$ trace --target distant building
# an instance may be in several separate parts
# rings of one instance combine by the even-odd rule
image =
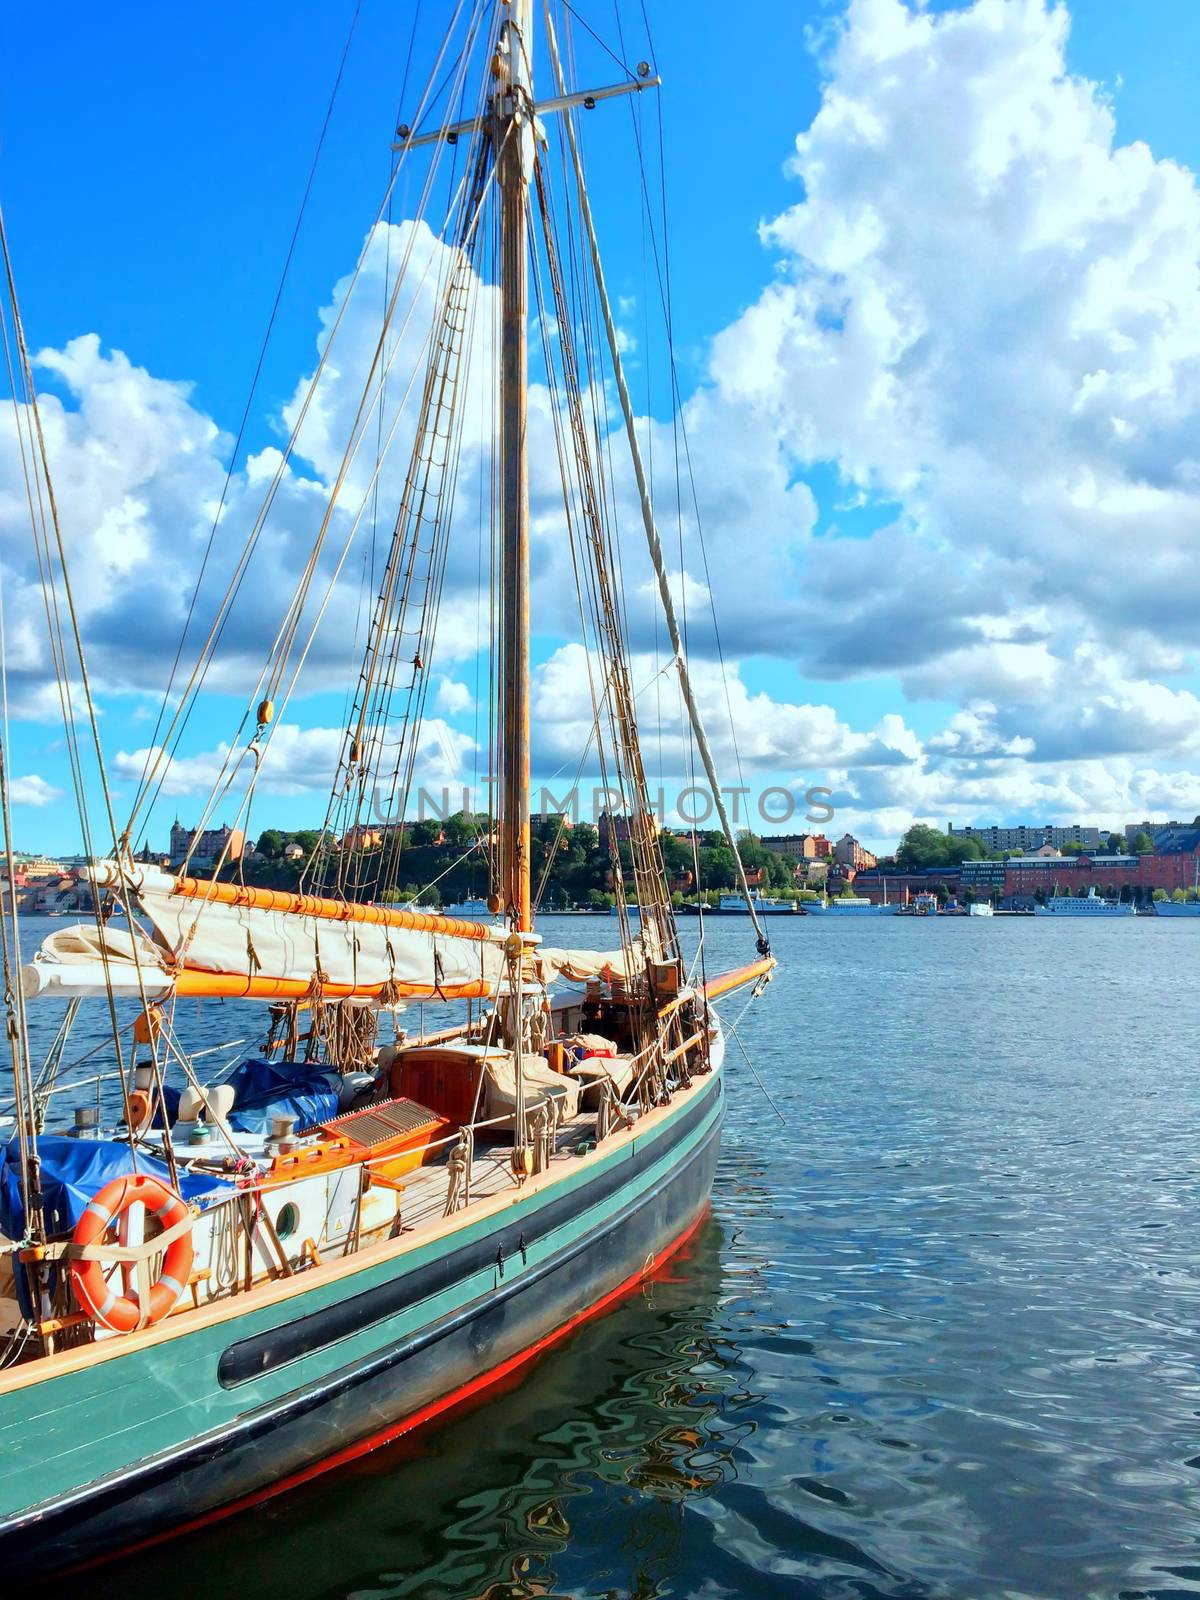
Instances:
[[[859,872],[853,877],[853,892],[875,904],[908,904],[917,894],[931,894],[943,889],[949,894],[958,892],[960,868],[955,863],[947,866],[902,871],[877,867]],[[1003,862],[987,863],[1003,870]],[[829,892],[833,892],[834,877],[831,875]]]
[[[831,858],[809,860],[803,859],[796,862],[793,871],[794,882],[802,887],[820,888],[825,884],[831,865]]]
[[[823,854],[828,854],[828,842],[824,837],[805,833],[798,834],[763,834],[760,838],[761,845],[766,851],[793,860],[816,860]],[[818,839],[827,847],[823,852],[818,848]]]
[[[170,844],[170,865],[176,868],[188,859],[197,867],[213,867],[222,856],[228,862],[240,860],[245,850],[245,837],[243,831],[226,825],[200,832],[187,829],[176,819],[171,829]]]
[[[23,874],[26,882],[32,884],[52,880],[56,882],[68,875],[69,869],[67,864],[60,860],[34,855],[17,862],[18,871]]]
[[[1066,845],[1077,845],[1087,849],[1099,849],[1108,837],[1107,832],[1097,826],[1073,824],[1064,826],[1050,825],[1021,825],[1010,827],[970,825],[957,829],[952,822],[947,824],[947,832],[955,838],[973,838],[986,848],[994,851],[1013,850],[1030,851],[1047,844],[1057,850]]]
[[[961,885],[964,890],[969,888],[986,892],[993,889],[1003,890],[1005,886],[1007,862],[1003,860],[963,861],[959,868],[959,877]]]
[[[384,843],[385,831],[382,827],[367,825],[353,825],[345,834],[341,842],[342,849],[350,851],[375,849]]]
[[[851,834],[847,833],[833,846],[833,854],[837,863],[844,868],[851,868],[854,872],[877,867],[877,856],[862,846]]]
[[[1125,838],[1130,845],[1138,834],[1143,832],[1151,838],[1156,853],[1175,853],[1179,851],[1194,850],[1200,838],[1200,827],[1195,823],[1184,823],[1174,820],[1166,822],[1152,822],[1147,820],[1140,823],[1126,824],[1124,830]]]
[[[1200,827],[1187,830],[1191,837],[1190,847],[1142,856],[1123,854],[1098,853],[1063,857],[1021,856],[996,864],[1004,867],[1006,895],[1028,895],[1036,892],[1085,893],[1093,886],[1102,896],[1113,897],[1125,890],[1143,899],[1159,887],[1169,893],[1178,888],[1186,890],[1200,882]],[[968,872],[983,864],[963,863],[963,878],[966,883]]]
[[[1047,856],[1036,854],[1009,857],[1005,863],[1005,891],[1007,895],[1028,895],[1036,892],[1072,894],[1096,886],[1098,893],[1111,897],[1127,886],[1132,887],[1136,884],[1139,858],[1123,855],[1097,854],[1093,855]]]
[[[64,875],[38,884],[27,902],[26,909],[44,912],[66,908],[74,904],[74,898],[80,887],[78,879],[70,875]]]
[[[632,820],[627,814],[616,814],[605,811],[599,816],[598,825],[599,847],[610,854],[614,854],[619,845],[630,841]],[[651,834],[657,836],[661,831],[661,821],[652,811],[648,816]]]

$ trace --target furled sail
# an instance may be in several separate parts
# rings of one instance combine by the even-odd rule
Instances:
[[[50,936],[24,972],[27,994],[100,992],[111,982],[116,993],[157,999],[165,993],[302,999],[317,984],[326,996],[383,1000],[484,998],[495,994],[506,968],[505,931],[466,920],[413,909],[371,906],[174,876],[157,868],[104,861],[88,868],[88,875],[99,887],[118,891],[154,928],[155,944],[112,929],[71,928]]]
[[[492,998],[506,972],[505,929],[417,909],[380,907],[173,876],[157,868],[104,861],[88,868],[88,876],[103,890],[116,890],[153,926],[154,940],[113,925],[82,924],[54,931],[23,970],[26,995],[86,995],[111,989],[116,997],[158,1000],[172,993],[269,999],[304,998],[318,978],[324,995],[378,1000]],[[620,950],[597,952],[544,948],[531,951],[534,971],[546,983],[559,976],[575,982],[603,976],[630,979],[642,966],[642,956]]]
[[[611,981],[614,977],[628,982],[646,969],[640,943],[636,942],[630,951],[621,948],[605,951],[544,947],[538,948],[533,958],[534,968],[545,982],[550,982],[556,975],[575,983],[596,979]]]

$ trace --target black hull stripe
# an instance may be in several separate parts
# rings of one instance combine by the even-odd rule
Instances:
[[[231,1344],[220,1358],[217,1375],[220,1385],[228,1390],[362,1331],[489,1268],[518,1257],[575,1216],[613,1194],[684,1141],[711,1109],[711,1095],[704,1095],[657,1138],[650,1140],[627,1160],[619,1160],[580,1189],[553,1199],[513,1225],[487,1235],[391,1280],[299,1318]]]

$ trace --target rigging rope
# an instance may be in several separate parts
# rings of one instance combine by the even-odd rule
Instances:
[[[221,518],[224,510],[272,335],[299,238],[361,10],[362,0],[355,0],[354,8],[283,265],[276,289],[219,499],[190,599],[178,645],[150,738],[139,786],[145,783],[152,755],[170,699]]]
[[[684,644],[678,624],[638,440],[636,421],[624,375],[618,336],[607,293],[594,225],[570,110],[563,112],[566,135],[575,173],[580,211],[587,236],[619,401],[624,415],[650,556],[654,568],[685,702],[721,824],[733,853],[739,884],[756,933],[758,947],[765,955],[769,950],[769,941],[757,913],[717,775],[715,763],[691,685]],[[548,0],[545,9],[549,49],[560,94],[567,93]]]
[[[336,314],[326,334],[321,353],[259,511],[236,562],[233,573],[172,718],[150,768],[135,797],[126,830],[130,838],[139,813],[157,798],[184,731],[199,687],[216,652],[260,537],[325,371],[352,296],[367,259],[375,228],[383,216],[406,159],[406,149],[393,165],[390,179]],[[428,77],[417,112],[422,116],[431,101],[433,81],[442,64],[461,17],[466,0],[456,0],[454,11]],[[430,192],[438,162],[435,154],[418,209],[419,217]],[[471,23],[477,23],[480,3],[476,0]],[[467,52],[464,47],[455,66],[465,63]],[[237,735],[244,730],[247,718],[243,717]]]

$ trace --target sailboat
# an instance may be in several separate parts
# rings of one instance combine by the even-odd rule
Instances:
[[[411,393],[408,463],[323,831],[295,893],[247,884],[230,855],[208,876],[134,857],[135,817],[162,776],[151,768],[126,825],[114,816],[8,248],[4,237],[16,425],[31,468],[31,531],[47,569],[47,615],[73,760],[103,785],[103,825],[81,809],[95,917],[51,933],[17,978],[16,904],[3,922],[16,1129],[0,1173],[0,1555],[10,1579],[89,1562],[246,1508],[423,1424],[512,1371],[658,1268],[700,1224],[708,1204],[725,1106],[725,1036],[716,1002],[738,988],[761,994],[775,963],[738,862],[755,946],[742,965],[716,975],[681,951],[642,765],[614,553],[620,529],[598,460],[599,353],[618,398],[642,524],[686,715],[736,861],[737,846],[690,681],[605,282],[575,120],[599,101],[654,88],[650,67],[596,90],[570,88],[549,4],[543,33],[556,93],[535,99],[532,0],[456,8],[460,37],[438,54],[416,116],[398,130],[394,170],[426,160],[421,206],[429,205],[438,161],[451,163],[442,245],[401,261],[345,457],[388,432],[384,382],[415,300],[400,291],[411,273],[433,274],[434,306]],[[597,951],[550,947],[537,931],[531,852],[529,377],[531,256],[540,263],[538,329],[558,341],[545,357],[583,627],[593,662],[596,741],[629,814],[629,852],[612,857],[619,907],[634,899],[640,917],[619,916],[620,945]],[[489,866],[488,919],[428,912],[401,891],[417,728],[433,660],[474,319],[491,315],[495,365],[490,668],[497,800],[477,844]],[[249,740],[214,787],[212,807],[227,802],[237,761],[249,770],[240,822],[307,652],[317,560],[350,473],[338,473],[306,568],[248,705]],[[67,1039],[89,1001],[111,1021],[109,1111],[80,1103],[72,1130],[48,1131],[49,1096],[65,1086]],[[185,1042],[183,1006],[214,1000],[242,1009],[266,1043],[219,1083]],[[27,1008],[58,1001],[62,1021],[45,1063],[31,1060]],[[548,169],[552,139],[563,161],[557,203],[570,199],[574,249],[564,253]],[[202,690],[220,612],[160,748]],[[363,819],[381,783],[398,796],[397,822],[364,832]],[[446,60],[455,64],[443,112],[429,113]],[[597,336],[582,353],[574,331],[585,306]],[[6,851],[11,854],[5,761],[0,764]],[[104,915],[115,897],[126,910],[119,926]]]
[[[1193,873],[1193,883],[1190,893],[1190,897],[1182,901],[1164,899],[1155,903],[1153,908],[1156,915],[1171,918],[1200,918],[1200,853],[1196,854]]]

